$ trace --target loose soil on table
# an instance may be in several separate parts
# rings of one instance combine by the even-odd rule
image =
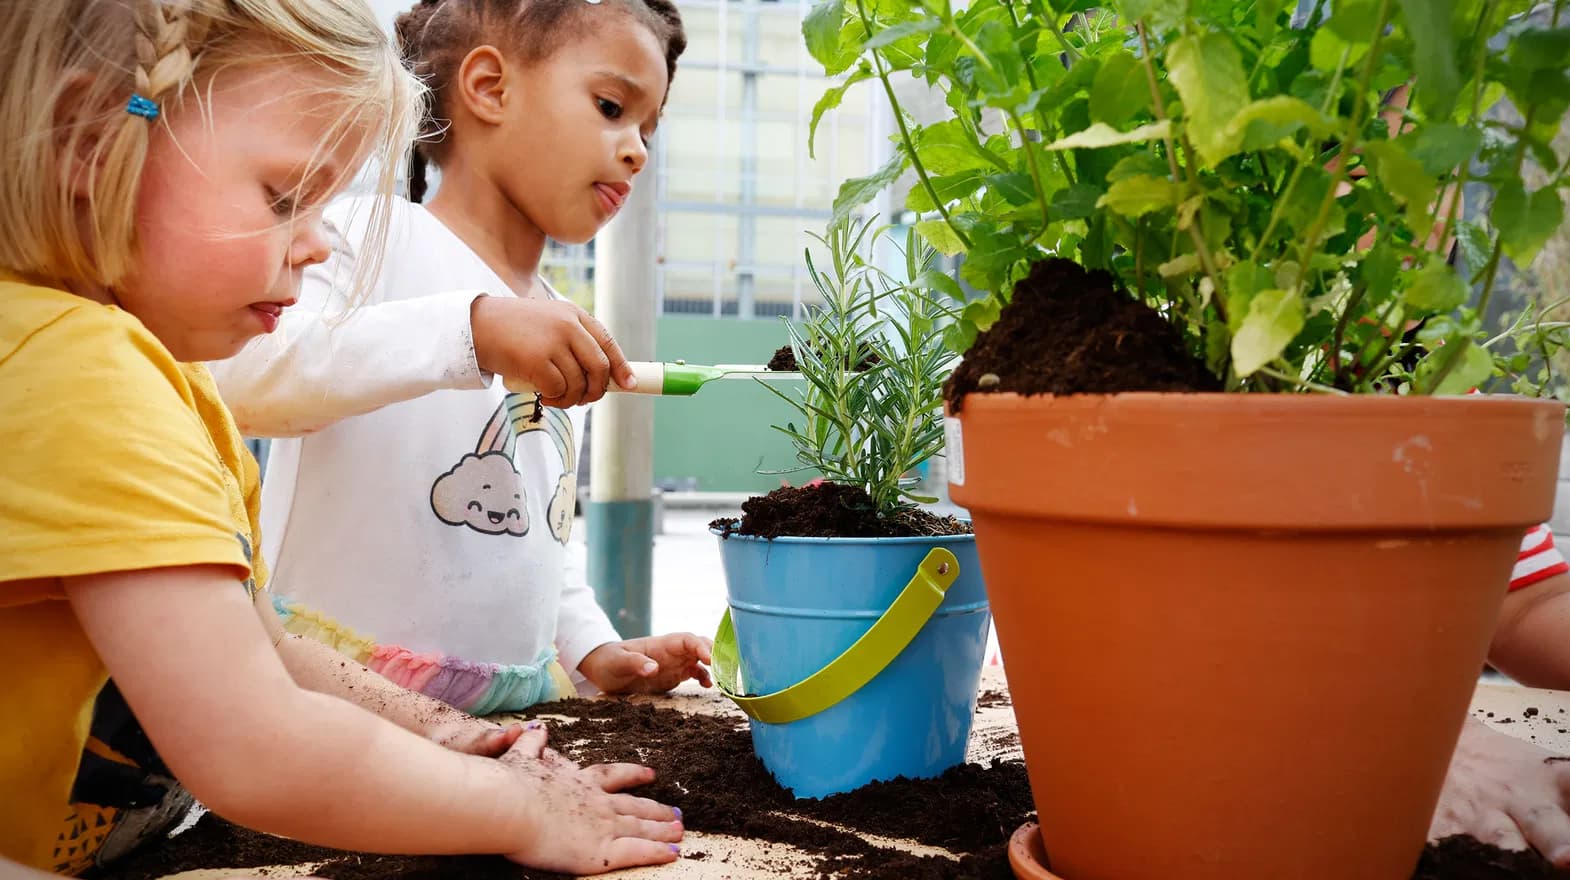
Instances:
[[[1546,880],[1563,879],[1567,874],[1555,870],[1552,865],[1534,851],[1504,851],[1466,836],[1456,835],[1429,845],[1424,852],[1412,880]]]
[[[617,700],[572,700],[535,707],[545,717],[555,746],[582,764],[635,760],[655,767],[659,780],[635,792],[681,808],[687,829],[790,844],[808,853],[814,874],[869,880],[1011,880],[1004,847],[1011,832],[1034,812],[1023,764],[1016,761],[957,767],[936,780],[894,780],[820,800],[797,800],[777,785],[754,754],[744,719],[695,715]],[[193,868],[232,868],[329,861],[314,873],[329,880],[391,880],[395,878],[464,878],[468,880],[557,880],[560,875],[524,869],[494,857],[401,857],[346,853],[256,834],[208,814],[195,827],[154,850],[141,852],[100,876],[131,880],[150,880]],[[892,853],[863,839],[862,834],[911,839],[964,854],[963,861]],[[700,844],[688,844],[682,857],[705,860]],[[558,713],[577,720],[563,721],[549,717]]]
[[[798,362],[791,345],[785,345],[776,350],[766,365],[768,371],[791,372],[799,370]],[[865,371],[881,362],[881,358],[874,352],[868,352],[855,367],[857,372]]]
[[[951,516],[940,517],[918,509],[905,510],[888,520],[877,517],[871,498],[862,487],[826,482],[800,487],[782,487],[763,496],[754,496],[742,504],[743,516],[716,519],[710,523],[711,528],[720,530],[724,536],[745,535],[771,539],[784,536],[865,538],[957,535],[971,533],[971,527]]]
[[[1028,276],[1017,283],[1011,300],[992,327],[981,333],[945,386],[945,396],[954,412],[961,409],[964,395],[973,392],[1014,392],[1026,395],[1108,394],[1133,391],[1198,392],[1223,390],[1220,381],[1188,350],[1179,331],[1162,316],[1115,287],[1112,276],[1102,271],[1088,272],[1071,260],[1052,258],[1036,263]]]
[[[658,781],[635,792],[681,808],[688,829],[788,844],[808,853],[805,867],[821,878],[842,877],[851,880],[1011,880],[1005,848],[1011,833],[1033,814],[1028,778],[1020,761],[997,761],[988,766],[963,765],[934,780],[894,780],[820,800],[797,801],[777,785],[754,754],[744,719],[689,714],[620,700],[572,700],[536,707],[533,714],[545,716],[554,746],[582,764],[634,760],[656,768]],[[314,872],[330,880],[560,880],[561,875],[523,869],[497,857],[404,857],[346,853],[252,833],[208,814],[193,828],[158,848],[139,853],[99,876],[121,880],[149,880],[195,868],[235,868],[327,862]],[[1533,880],[1558,876],[1535,854],[1506,853],[1467,838],[1451,838],[1427,849],[1413,880]],[[959,860],[891,852],[868,841],[863,835],[911,839],[961,855]],[[682,858],[705,861],[711,857],[698,843],[688,843]]]

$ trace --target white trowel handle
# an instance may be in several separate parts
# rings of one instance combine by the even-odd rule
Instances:
[[[633,361],[628,363],[637,382],[636,388],[627,393],[658,395],[664,393],[664,385],[666,364],[658,362],[649,362]],[[527,380],[519,377],[504,377],[503,382],[505,388],[510,392],[524,394],[534,394],[539,392]],[[626,391],[613,380],[608,387],[608,391],[619,392]]]

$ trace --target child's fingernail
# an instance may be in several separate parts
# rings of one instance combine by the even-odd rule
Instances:
[[[682,811],[679,807],[675,807],[674,810],[676,817],[677,821],[681,820],[683,815]]]
[[[678,845],[674,844],[667,844],[672,852],[679,855],[680,853],[680,849]]]
[[[542,724],[537,721],[531,721],[525,725],[525,730],[537,730],[541,728]]]
[[[652,674],[657,671],[658,667],[656,663],[651,661],[643,665],[643,670],[644,674]]]

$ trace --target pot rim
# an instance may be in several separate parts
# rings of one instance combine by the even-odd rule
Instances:
[[[1103,408],[1164,409],[1180,405],[1187,409],[1253,408],[1267,414],[1278,412],[1285,414],[1311,409],[1356,410],[1358,415],[1377,415],[1384,413],[1407,416],[1434,409],[1527,409],[1553,407],[1565,410],[1570,404],[1550,398],[1536,398],[1513,394],[1419,395],[1369,394],[1246,393],[1240,392],[1160,392],[1136,391],[1110,394],[1026,395],[1015,392],[969,392],[963,397],[964,409],[955,414],[949,401],[945,401],[945,415],[961,417],[974,407],[987,411],[1002,411],[1049,406],[1062,409],[1099,409]]]

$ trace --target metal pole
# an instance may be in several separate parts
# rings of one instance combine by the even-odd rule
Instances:
[[[587,577],[601,606],[605,609],[624,639],[650,635],[653,534],[653,397],[611,393],[594,405],[591,448],[590,497],[587,513]],[[595,313],[631,360],[653,360],[655,349],[656,204],[655,180],[641,179],[617,217],[597,235],[595,251]]]

